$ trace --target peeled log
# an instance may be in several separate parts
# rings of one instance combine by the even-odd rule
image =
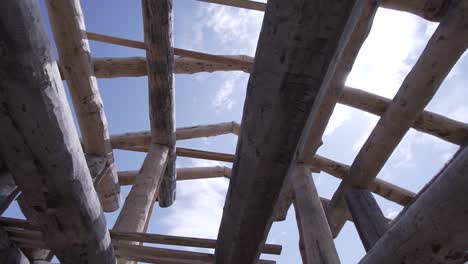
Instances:
[[[21,190],[27,204],[37,212],[40,229],[44,232],[46,242],[62,263],[90,263],[115,264],[115,259],[103,212],[88,169],[67,101],[57,65],[52,55],[45,28],[42,21],[37,0],[4,0],[0,9],[0,29],[2,36],[0,43],[2,58],[0,62],[0,132],[0,154]]]
[[[95,186],[102,206],[105,212],[112,212],[116,210],[120,207],[120,188],[113,160],[112,148],[110,143],[106,117],[96,78],[94,76],[93,66],[90,55],[90,48],[85,33],[85,24],[79,0],[46,0],[48,12],[55,41],[57,47],[62,68],[62,73],[67,81],[77,117],[81,133],[84,150],[86,154],[94,155],[103,157],[107,159],[109,168],[103,176],[101,182]]]
[[[466,193],[468,186],[468,149],[466,146],[459,154],[442,172],[434,181],[404,213],[395,221],[391,227],[359,263],[366,264],[372,264],[377,263],[382,264],[405,263],[419,264],[444,263],[449,264],[462,263],[468,244],[466,238],[468,234],[468,213],[468,197]]]

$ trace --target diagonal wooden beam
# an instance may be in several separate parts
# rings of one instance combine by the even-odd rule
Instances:
[[[460,57],[466,49],[468,41],[468,32],[465,26],[467,22],[466,9],[464,9],[464,1],[456,1],[452,3],[451,10],[440,24],[414,67],[404,81],[393,101],[379,121],[352,164],[349,173],[334,195],[327,211],[327,216],[333,233],[336,238],[344,223],[344,215],[346,204],[344,197],[347,187],[351,186],[365,188],[373,181],[410,127],[434,95],[442,82]]]
[[[382,7],[410,13],[414,14],[431,21],[440,21],[444,15],[447,11],[447,7],[450,1],[448,0],[383,0],[381,4]],[[248,0],[197,0],[199,1],[212,3],[235,7],[253,10],[261,11],[265,11],[266,3]]]
[[[56,63],[53,58],[45,27],[42,21],[37,1],[31,0],[20,1],[8,0],[2,2],[0,13],[0,20],[2,56],[0,63],[0,122],[3,126],[0,130],[0,155],[20,188],[27,204],[38,213],[39,226],[44,233],[46,242],[63,263],[116,263],[103,212],[92,182],[74,125]]]
[[[388,264],[393,263],[413,263],[417,264],[428,263],[462,263],[468,244],[466,240],[468,229],[466,225],[468,218],[467,210],[468,198],[465,191],[468,187],[468,148],[464,147],[452,161],[444,168],[436,179],[420,194],[418,199],[399,216],[390,228],[359,263],[365,264],[372,263]]]
[[[104,157],[109,168],[96,188],[104,211],[108,212],[112,212],[116,210],[120,207],[120,187],[118,183],[117,175],[113,160],[112,148],[110,144],[106,117],[96,78],[94,76],[93,66],[90,55],[91,54],[89,44],[83,31],[85,30],[85,23],[79,0],[46,0],[48,12],[54,37],[62,67],[62,73],[67,81],[73,103],[81,132],[82,140],[85,153]]]
[[[310,115],[326,102],[331,102],[331,113],[339,95],[327,97],[328,92],[335,89],[329,86],[346,45],[362,11],[361,3],[354,5],[355,1],[336,2],[324,1],[303,2],[270,0],[267,6],[252,73],[248,85],[243,117],[241,134],[239,139],[231,178],[218,237],[218,244],[216,250],[216,263],[253,263],[258,257],[258,248],[265,240],[273,221],[273,211],[284,183],[288,181],[298,161],[303,160],[305,153],[314,152],[321,142],[321,135],[310,140],[303,138],[304,132],[308,135],[316,117]],[[299,157],[295,157],[294,153],[300,153]],[[329,263],[334,263],[332,258]]]
[[[330,240],[331,234],[322,205],[320,200],[314,183],[309,168],[305,166],[297,166],[293,183],[294,201],[294,206],[299,232],[300,240],[300,246],[302,246],[301,254],[304,264],[321,263],[340,263],[332,238]]]
[[[366,251],[369,251],[372,247],[388,229],[389,225],[381,210],[372,194],[367,190],[355,188],[350,188],[346,194],[346,201],[354,223]]]

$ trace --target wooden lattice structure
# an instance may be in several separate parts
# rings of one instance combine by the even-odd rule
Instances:
[[[266,12],[255,57],[215,55],[173,48],[172,31],[172,0],[142,0],[145,40],[141,42],[86,31],[79,0],[47,0],[48,11],[59,56],[57,62],[53,57],[36,0],[3,0],[0,4],[0,156],[0,213],[4,211],[16,197],[27,220],[0,218],[0,258],[8,263],[48,263],[54,255],[63,263],[108,263],[137,261],[158,263],[272,263],[267,260],[259,260],[260,253],[281,254],[281,246],[264,244],[273,221],[283,221],[290,206],[294,205],[300,236],[300,251],[304,263],[340,263],[333,241],[347,220],[353,221],[368,254],[359,263],[461,263],[468,248],[468,197],[466,193],[468,186],[468,125],[424,110],[444,79],[468,46],[468,0],[287,0],[269,0],[267,4],[245,0],[203,0],[209,2]],[[409,12],[440,23],[414,67],[407,76],[393,101],[343,84],[370,29],[378,6]],[[243,71],[250,74],[241,126],[232,122],[175,129],[173,77],[176,73]],[[230,182],[217,240],[159,235],[146,233],[153,205],[157,200],[161,207],[171,206],[175,199],[176,181],[226,176]],[[375,178],[410,127],[460,146],[452,160],[417,194]],[[149,81],[151,131],[110,136],[96,78],[146,76]],[[315,154],[334,108],[337,102],[380,116],[379,121],[352,164],[348,166]],[[240,137],[235,155],[174,147],[177,140],[213,136],[234,133]],[[91,58],[88,39],[146,50],[146,58]],[[112,149],[148,152],[140,171],[116,172]],[[321,170],[343,180],[331,200],[320,198],[310,174]],[[226,167],[176,168],[176,156],[233,162],[232,170]],[[406,207],[392,222],[385,218],[371,192]],[[82,137],[78,138],[64,93],[62,79],[68,82]],[[216,249],[214,254],[151,247],[142,243],[151,243]],[[115,211],[121,207],[121,212],[115,226],[109,231],[102,213]],[[133,185],[123,205],[120,200],[120,185]]]

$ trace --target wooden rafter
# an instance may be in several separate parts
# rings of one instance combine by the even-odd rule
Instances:
[[[107,160],[106,165],[109,168],[96,188],[104,211],[108,212],[112,212],[116,210],[120,207],[120,188],[114,163],[112,148],[110,144],[106,117],[96,78],[94,76],[93,66],[90,55],[91,54],[89,44],[83,32],[85,29],[85,24],[79,0],[47,0],[48,13],[51,23],[51,27],[53,32],[61,63],[63,76],[67,81],[81,132],[82,140],[85,153],[90,155],[103,157]]]
[[[41,18],[37,1],[29,0],[21,1],[7,0],[2,2],[0,13],[0,26],[2,30],[0,41],[3,56],[0,62],[0,121],[2,128],[0,132],[0,149],[2,158],[21,190],[27,204],[36,211],[40,228],[45,233],[45,241],[61,261],[68,263],[116,263],[103,212],[91,179],[74,125],[57,66],[53,58],[44,25]]]
[[[345,221],[344,213],[346,205],[344,197],[347,187],[352,186],[360,188],[366,188],[373,181],[403,137],[432,98],[447,75],[466,49],[468,41],[468,36],[466,28],[466,10],[463,5],[466,1],[455,1],[452,5],[450,13],[444,18],[431,38],[421,56],[414,67],[405,79],[393,101],[379,121],[355,159],[349,170],[349,174],[341,184],[333,197],[327,211],[327,215],[333,234],[337,236]]]

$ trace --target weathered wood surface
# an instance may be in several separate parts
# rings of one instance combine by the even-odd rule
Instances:
[[[422,111],[412,125],[413,128],[417,130],[434,136],[451,143],[461,145],[468,140],[468,124],[454,120],[438,114],[428,111]],[[391,99],[363,91],[355,88],[345,87],[339,101],[339,103],[365,111],[379,116],[383,115],[391,103]]]
[[[216,244],[216,240],[212,239],[198,238],[175,236],[166,235],[131,232],[121,232],[113,230],[110,230],[111,237],[113,241],[123,241],[138,242],[160,244],[166,245],[181,246],[203,248],[214,248]],[[38,229],[38,227],[30,224],[30,222],[24,220],[9,218],[2,218],[0,220],[1,225],[4,226],[10,237],[15,238],[20,238],[34,242],[40,243],[43,239],[43,235]],[[281,254],[282,249],[281,245],[267,244],[262,247],[262,253],[278,255]]]
[[[366,251],[369,251],[372,247],[388,229],[389,225],[380,208],[371,193],[367,190],[355,188],[350,188],[346,193],[346,200],[348,207],[361,240]]]
[[[406,133],[432,98],[447,75],[466,49],[468,41],[468,32],[467,28],[468,14],[466,1],[453,1],[449,13],[442,21],[429,41],[425,49],[415,65],[403,82],[400,89],[385,113],[381,118],[358,154],[350,168],[349,175],[340,185],[333,198],[327,211],[327,217],[335,238],[344,224],[344,209],[346,205],[344,197],[347,186],[353,186],[365,189],[375,178]]]
[[[292,183],[294,191],[294,205],[301,243],[304,249],[302,255],[305,264],[320,263],[340,263],[323,207],[319,197],[314,183],[309,168],[302,165],[298,165],[295,172],[295,176]]]
[[[79,0],[47,0],[46,3],[50,21],[62,68],[62,73],[67,82],[80,128],[84,150],[86,154],[101,156],[107,158],[109,169],[103,177],[100,183],[96,187],[103,210],[107,212],[112,212],[116,210],[120,207],[120,186],[118,182],[116,170],[114,165],[112,149],[110,144],[107,120],[105,113],[96,78],[94,76],[90,47],[85,35],[85,23]]]
[[[30,262],[28,259],[12,240],[10,238],[7,233],[1,225],[0,227],[0,258],[2,262],[2,263],[9,264],[29,264]]]
[[[236,156],[219,231],[216,251],[216,263],[252,263],[259,257],[259,247],[265,240],[273,220],[274,208],[291,166],[292,158],[295,152],[312,106],[323,100],[318,94],[322,87],[333,75],[342,50],[349,39],[345,29],[353,9],[355,1],[334,2],[324,1],[305,2],[301,1],[280,1],[270,0],[267,5],[253,68],[248,85],[242,121],[242,128],[236,151]]]
[[[166,146],[168,149],[168,155],[164,175],[159,190],[155,190],[159,195],[159,204],[162,208],[171,206],[175,199],[176,187],[176,161],[175,146],[176,140],[175,129],[175,106],[174,61],[173,38],[172,39],[173,24],[172,19],[173,15],[172,6],[172,0],[150,1],[152,0],[142,0],[142,9],[148,73],[149,99],[150,126],[151,136],[151,143]]]
[[[60,260],[66,263],[114,263],[115,259],[106,223],[100,203],[96,194],[67,102],[63,86],[56,63],[53,58],[44,25],[41,18],[37,1],[29,0],[21,1],[7,0],[2,2],[0,13],[0,29],[2,33],[0,43],[2,58],[0,62],[0,122],[3,126],[0,130],[0,147],[1,155],[19,187],[27,203],[37,212],[39,225],[44,232],[46,241]]]
[[[130,77],[139,77],[147,75],[146,58],[142,57],[134,57],[114,58],[104,57],[102,58],[92,58],[94,66],[94,71],[96,78],[107,78]],[[175,66],[174,73],[179,74],[191,74],[203,72],[228,71],[239,71],[250,72],[250,66],[234,65],[229,65],[211,62],[197,59],[181,57],[175,57]],[[242,60],[253,60],[246,56],[236,55],[227,55],[223,57]]]
[[[47,258],[52,254],[49,249],[45,249],[46,247],[41,248],[26,248],[22,249],[24,253],[31,262],[35,264],[41,261],[51,261]],[[38,215],[33,208],[26,204],[24,197],[20,195],[17,200],[19,208],[28,221],[28,222],[33,224],[37,226],[39,221]],[[12,239],[15,239],[15,233],[14,235],[8,227],[7,231]],[[24,234],[24,231],[19,237],[21,239],[25,238],[29,238],[28,234]],[[44,240],[41,234],[40,241],[44,241]]]
[[[382,0],[381,7],[392,9],[405,12],[408,12],[426,19],[432,21],[440,21],[443,17],[447,11],[447,7],[450,1],[448,0]],[[247,0],[197,0],[200,1],[219,4],[229,6],[260,11],[265,11],[266,3],[259,2]]]
[[[166,166],[169,149],[165,146],[152,144],[139,173],[135,178],[135,182],[127,197],[121,212],[116,221],[113,230],[127,232],[142,232],[149,217],[150,206],[152,206],[158,191]]]
[[[183,140],[196,138],[209,137],[233,133],[234,134],[236,133],[236,129],[239,125],[234,122],[224,122],[215,124],[186,127],[177,128],[175,133],[176,135],[176,140]],[[138,146],[148,146],[151,142],[151,131],[142,131],[140,132],[133,132],[121,134],[112,135],[110,136],[112,147],[116,149],[125,149],[125,147]]]
[[[223,177],[230,178],[231,173],[231,169],[227,167],[223,166],[215,166],[211,167],[204,167],[182,168],[178,168],[177,172],[178,178],[177,176],[177,181],[186,180],[205,179]],[[133,185],[138,171],[119,171],[118,173],[119,181],[120,185]]]
[[[338,100],[341,94],[345,82],[348,75],[351,70],[358,53],[361,47],[368,35],[372,26],[374,16],[378,7],[379,1],[367,0],[365,1],[359,1],[354,7],[352,11],[352,18],[345,27],[345,34],[342,39],[339,48],[339,55],[332,64],[333,66],[326,75],[322,86],[317,97],[321,99],[314,106],[308,117],[306,124],[296,151],[295,159],[302,163],[306,159],[314,156],[315,153],[322,143],[321,139]],[[280,197],[275,209],[277,219],[282,220],[286,215],[291,202],[288,197],[291,190],[290,185],[292,184],[287,183],[280,193]]]
[[[468,148],[465,147],[459,154],[442,172],[435,180],[403,214],[397,218],[390,228],[359,263],[380,263],[384,264],[403,263],[425,264],[430,263],[462,263],[468,243],[467,244],[468,229],[466,224],[468,220],[467,208],[468,200],[466,193],[468,186]]]
[[[180,57],[185,58],[189,58],[197,60],[230,66],[234,66],[246,68],[250,67],[253,61],[253,59],[245,55],[229,56],[220,55],[216,55],[199,52],[183,49],[177,48],[173,48],[173,54]],[[111,36],[95,33],[87,32],[88,39],[117,45],[141,49],[145,49],[147,45],[143,42],[137,41]]]

